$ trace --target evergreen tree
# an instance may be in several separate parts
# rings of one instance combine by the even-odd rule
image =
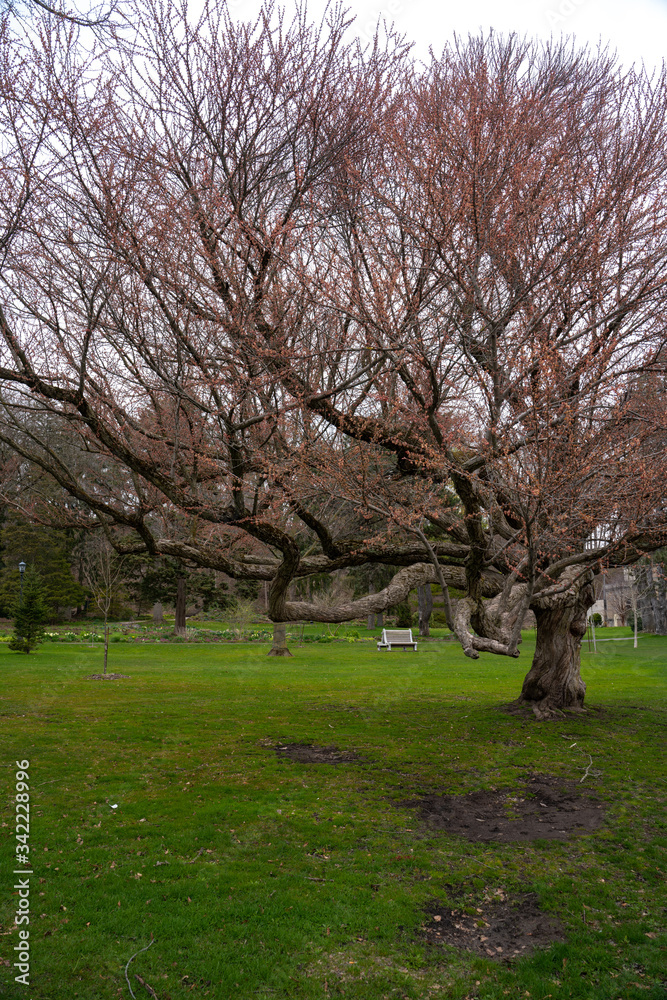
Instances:
[[[14,628],[13,635],[8,645],[10,649],[28,654],[41,640],[43,633],[43,628],[49,614],[49,607],[44,595],[44,589],[42,579],[38,571],[32,566],[26,570],[22,594],[17,600],[13,608]]]
[[[258,598],[260,589],[260,582],[256,580],[237,580],[235,588],[235,595],[241,599],[249,601],[255,600]]]
[[[394,610],[396,617],[396,625],[400,628],[412,628],[414,617],[407,601],[404,601],[395,606]]]
[[[179,562],[168,557],[145,559],[141,557],[127,559],[127,570],[126,585],[138,601],[153,603],[157,601],[170,604],[176,604],[179,577],[186,575],[188,600],[197,600],[206,612],[211,608],[227,609],[235,605],[235,599],[227,590],[227,586],[224,582],[216,583],[215,575],[211,572],[189,568],[185,570]],[[250,585],[256,585],[254,596],[258,593],[259,585],[254,581],[249,581]]]
[[[18,563],[22,560],[37,570],[42,580],[43,596],[48,608],[48,617],[55,616],[59,608],[82,604],[87,596],[86,589],[73,577],[70,558],[74,541],[65,531],[30,523],[13,513],[6,517],[0,530],[0,615],[12,614],[18,592],[19,584]]]

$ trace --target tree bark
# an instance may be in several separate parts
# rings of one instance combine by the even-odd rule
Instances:
[[[658,595],[653,602],[655,629],[656,634],[662,635],[667,634],[667,603],[664,595]]]
[[[175,631],[176,635],[185,637],[186,633],[186,581],[184,577],[178,577],[177,584],[177,592],[175,610]]]
[[[638,613],[642,621],[642,631],[646,633],[653,632],[655,627],[651,598],[653,590],[653,566],[640,565],[636,570],[637,576],[637,588],[638,596],[637,600],[638,608]]]
[[[581,641],[586,631],[587,612],[595,600],[594,590],[591,582],[587,580],[581,586],[561,597],[549,607],[533,607],[537,622],[537,637],[535,654],[530,671],[525,677],[519,702],[530,704],[538,719],[548,718],[565,710],[582,711],[586,686],[580,675],[580,657]]]
[[[273,623],[273,644],[268,654],[270,656],[292,656],[286,644],[286,623]]]
[[[367,617],[367,630],[374,630],[376,617],[375,612],[370,612]],[[368,587],[368,591],[369,595],[374,594],[375,590],[373,583],[369,583]]]
[[[419,618],[419,635],[422,637],[430,637],[430,619],[433,608],[433,598],[430,584],[423,584],[417,588],[418,596]]]

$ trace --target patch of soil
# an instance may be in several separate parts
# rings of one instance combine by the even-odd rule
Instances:
[[[355,761],[359,759],[358,754],[354,751],[342,751],[335,747],[320,747],[308,744],[293,743],[274,747],[276,756],[300,763],[320,763],[335,764]]]
[[[445,903],[433,900],[425,909],[426,919],[421,928],[421,935],[430,944],[436,946],[447,945],[466,950],[497,960],[506,960],[530,953],[537,948],[549,946],[553,942],[566,940],[559,920],[542,912],[539,908],[536,894],[527,893],[510,900],[500,889],[493,896],[485,898],[479,906],[466,908],[475,910],[475,914],[459,910],[453,910]]]
[[[97,680],[113,680],[125,678],[129,679],[130,675],[126,675],[117,673],[108,673],[106,674],[98,674],[88,675],[86,679]]]
[[[544,775],[534,775],[526,783],[524,788],[519,790],[478,791],[463,795],[430,795],[397,803],[402,806],[417,807],[423,820],[431,827],[464,837],[471,841],[490,841],[511,842],[547,839],[565,840],[576,834],[587,833],[599,828],[604,819],[604,807],[595,799],[582,792],[580,784]]]

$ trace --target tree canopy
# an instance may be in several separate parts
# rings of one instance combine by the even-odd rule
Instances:
[[[667,541],[665,482],[665,302],[667,295],[667,79],[620,69],[608,55],[491,36],[453,42],[421,67],[391,34],[364,49],[348,37],[345,16],[333,11],[319,28],[300,16],[290,25],[265,9],[255,24],[234,23],[223,4],[208,6],[199,23],[185,22],[180,7],[138,6],[135,35],[90,55],[58,24],[39,48],[4,50],[2,126],[9,137],[0,169],[3,264],[0,293],[2,411],[0,433],[18,468],[39,466],[58,484],[74,522],[100,526],[119,551],[169,556],[240,578],[269,581],[269,613],[274,620],[344,621],[397,605],[418,585],[441,582],[449,623],[467,654],[518,655],[521,624],[529,607],[537,616],[539,645],[521,696],[540,714],[584,703],[577,651],[593,596],[592,575],[602,566],[631,562]],[[289,599],[293,581],[367,563],[400,568],[378,593],[333,603]],[[449,584],[465,594],[449,601]]]

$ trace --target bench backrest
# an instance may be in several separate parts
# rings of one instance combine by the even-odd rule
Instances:
[[[383,632],[383,642],[392,642],[396,643],[405,642],[413,643],[414,641],[412,635],[411,629],[399,630],[385,630]]]

